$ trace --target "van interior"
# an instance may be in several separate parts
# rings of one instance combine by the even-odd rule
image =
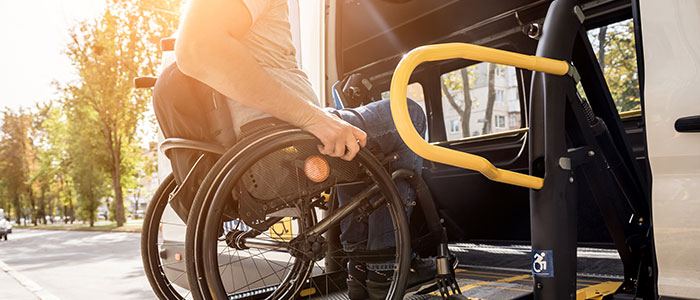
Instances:
[[[335,88],[344,93],[362,93],[365,97],[344,97],[342,106],[352,107],[387,97],[394,69],[405,54],[422,45],[454,42],[469,43],[535,56],[551,0],[533,0],[485,1],[471,0],[419,0],[399,1],[377,0],[346,0],[337,2],[330,12],[327,36],[327,99],[333,99],[330,93]],[[502,65],[459,59],[422,63],[412,74],[407,96],[424,107],[428,124],[426,140],[432,144],[485,157],[499,168],[527,174],[530,170],[531,129],[531,96],[533,72]],[[531,202],[529,189],[491,181],[479,173],[426,160],[422,175],[429,187],[448,235],[453,250],[466,270],[479,270],[484,266],[510,274],[529,274],[531,262]],[[606,0],[583,0],[580,7],[585,17],[583,24],[588,42],[575,44],[604,70],[606,61],[601,55],[614,56],[616,69],[623,66],[635,76],[621,89],[620,75],[602,71],[605,77],[598,82],[612,99],[589,98],[597,114],[601,105],[614,105],[617,114],[605,116],[610,131],[627,157],[643,189],[650,190],[650,179],[641,102],[640,84],[644,78],[639,45],[635,44],[635,34],[639,27],[636,1]],[[653,283],[643,287],[636,273],[644,266],[653,266],[653,255],[636,255],[633,263],[624,263],[618,250],[625,245],[616,244],[604,214],[610,212],[600,208],[590,188],[578,188],[577,193],[577,240],[578,250],[577,271],[579,288],[586,286],[586,282],[623,281],[619,291],[646,298],[654,294]],[[635,207],[650,207],[649,196],[635,199],[638,203],[613,203],[615,213],[629,218]],[[626,245],[635,243],[652,248],[649,235],[629,234]],[[613,36],[626,54],[612,53],[605,49],[605,36]],[[420,212],[411,219],[412,230],[420,230]],[[583,95],[591,91],[590,79],[578,90]],[[528,293],[503,290],[502,294],[511,297]],[[522,285],[532,287],[532,279],[526,279]],[[522,270],[528,273],[509,273]]]

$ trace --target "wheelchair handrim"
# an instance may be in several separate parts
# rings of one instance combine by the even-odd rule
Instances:
[[[248,149],[251,151],[241,151],[242,155],[232,160],[231,169],[223,170],[226,174],[214,197],[206,218],[203,240],[211,241],[217,238],[217,228],[223,206],[223,193],[230,190],[248,168],[262,157],[272,152],[297,143],[307,141],[317,141],[313,136],[299,131],[297,134],[260,140],[258,147]],[[397,228],[394,232],[396,244],[402,246],[396,248],[398,268],[395,270],[397,278],[391,285],[389,292],[395,300],[402,296],[398,291],[404,291],[410,258],[410,249],[406,217],[397,191],[390,177],[375,158],[364,148],[358,155],[356,159],[369,170],[374,179],[388,196],[388,202],[393,204],[389,206],[392,220]],[[205,270],[205,276],[210,289],[216,298],[223,299],[227,297],[223,284],[218,276],[218,269],[209,268]],[[212,265],[217,264],[216,248],[209,243],[203,243],[203,260],[205,264]]]

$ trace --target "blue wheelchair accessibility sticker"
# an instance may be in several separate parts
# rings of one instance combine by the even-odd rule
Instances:
[[[532,250],[532,272],[533,276],[538,277],[554,277],[553,259],[552,250]]]

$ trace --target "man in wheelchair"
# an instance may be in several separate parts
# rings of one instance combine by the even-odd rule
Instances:
[[[288,16],[287,0],[191,0],[184,15],[175,47],[177,63],[168,66],[158,79],[154,96],[154,106],[160,127],[166,138],[180,138],[213,143],[229,148],[246,133],[240,129],[250,123],[272,117],[301,128],[315,136],[322,143],[317,147],[321,154],[349,161],[354,159],[361,147],[366,147],[374,153],[384,154],[397,153],[398,159],[391,167],[414,170],[419,177],[423,160],[409,150],[398,135],[391,116],[388,100],[377,101],[361,107],[344,109],[322,109],[309,81],[296,60]],[[394,235],[380,234],[384,227],[391,226],[388,210],[377,210],[362,222],[348,217],[341,222],[341,240],[344,250],[349,253],[360,251],[380,251],[394,247]],[[348,266],[349,299],[384,299],[393,270],[394,261],[366,262],[350,259]],[[177,182],[180,186],[188,175],[200,181],[206,174],[206,167],[191,172],[192,167],[200,157],[200,152],[194,150],[174,149],[167,152]],[[171,204],[181,218],[186,219],[199,182],[195,183],[179,191]],[[415,127],[421,135],[425,135],[426,121],[421,107],[408,99],[410,114]],[[402,200],[411,204],[417,195],[406,180],[398,179],[396,184]],[[363,188],[356,186],[338,187],[340,206]],[[430,278],[435,274],[435,265],[425,264]],[[204,158],[202,166],[210,166],[215,163]]]

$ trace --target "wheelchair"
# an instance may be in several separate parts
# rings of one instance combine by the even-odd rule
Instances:
[[[351,162],[320,154],[317,146],[320,142],[310,134],[274,119],[268,119],[250,126],[234,146],[225,151],[221,146],[203,142],[173,138],[164,140],[160,147],[162,152],[180,148],[200,151],[216,160],[199,186],[185,224],[178,220],[166,220],[170,200],[179,190],[171,173],[161,184],[149,205],[143,227],[142,242],[142,255],[145,272],[158,299],[273,299],[346,297],[347,262],[350,258],[366,264],[388,262],[393,264],[387,299],[402,299],[409,283],[414,249],[429,248],[426,255],[437,255],[437,274],[410,283],[410,293],[424,294],[438,289],[444,296],[460,293],[454,277],[454,269],[448,260],[447,239],[426,184],[413,170],[392,169],[391,163],[399,158],[396,154],[380,155],[363,148]],[[376,239],[393,239],[395,246],[389,249],[344,251],[339,238],[341,222],[356,226],[366,226],[369,218],[384,218],[391,230],[384,232],[367,232]],[[398,179],[407,180],[417,193],[417,201],[404,204],[393,181]],[[417,223],[425,225],[412,238],[407,212],[413,210],[416,205],[421,212],[411,214],[429,221]],[[138,78],[135,85],[141,89],[155,85],[155,78]],[[185,237],[175,242],[165,240],[162,233],[167,229]],[[353,190],[340,206],[338,193],[344,190]],[[367,239],[353,242],[358,245],[367,244]],[[183,249],[174,252],[164,248]]]
[[[186,226],[185,259],[186,271],[173,278],[164,272],[157,239],[157,230],[163,226],[162,218],[170,194],[176,190],[172,175],[165,180],[150,203],[142,237],[142,251],[147,276],[160,299],[225,299],[284,299],[302,297],[344,296],[346,272],[344,265],[351,256],[361,262],[394,261],[394,273],[388,295],[390,299],[402,298],[407,282],[412,256],[411,238],[406,210],[417,203],[402,203],[393,180],[400,178],[409,179],[413,186],[423,181],[410,170],[396,170],[390,175],[386,169],[397,156],[391,155],[381,160],[364,148],[351,163],[318,153],[318,140],[309,134],[285,124],[272,124],[242,139],[225,153],[209,153],[220,156],[203,181],[196,195]],[[360,251],[346,254],[339,245],[338,228],[341,221],[356,222],[359,227],[377,210],[385,210],[390,217],[392,231],[376,234],[396,240],[394,248],[382,251]],[[338,205],[337,189],[345,186],[364,187],[342,206]],[[188,278],[190,291],[178,290],[172,282]],[[421,184],[417,189],[421,204],[426,201],[427,188]]]
[[[176,189],[171,175],[162,184],[150,205],[144,227],[142,246],[147,275],[161,299],[185,299],[191,292],[194,299],[253,298],[285,299],[300,296],[344,295],[346,273],[343,267],[350,255],[363,262],[395,260],[394,273],[389,294],[390,299],[404,297],[400,291],[405,290],[411,261],[411,241],[406,209],[415,203],[403,203],[392,180],[403,178],[420,183],[412,170],[395,170],[391,176],[385,168],[396,156],[390,156],[383,162],[364,148],[352,162],[324,156],[317,151],[318,140],[309,134],[287,125],[272,125],[243,139],[221,156],[205,178],[197,193],[186,227],[185,252],[186,275],[190,286],[190,292],[177,291],[171,283],[180,279],[183,273],[171,279],[162,269],[155,232],[164,225],[161,219],[170,194]],[[396,240],[396,247],[381,252],[371,251],[347,254],[338,245],[338,226],[341,221],[357,222],[360,227],[376,210],[387,210],[393,231],[378,234]],[[362,185],[363,189],[342,206],[337,205],[337,187]],[[419,187],[423,196],[427,189]]]

